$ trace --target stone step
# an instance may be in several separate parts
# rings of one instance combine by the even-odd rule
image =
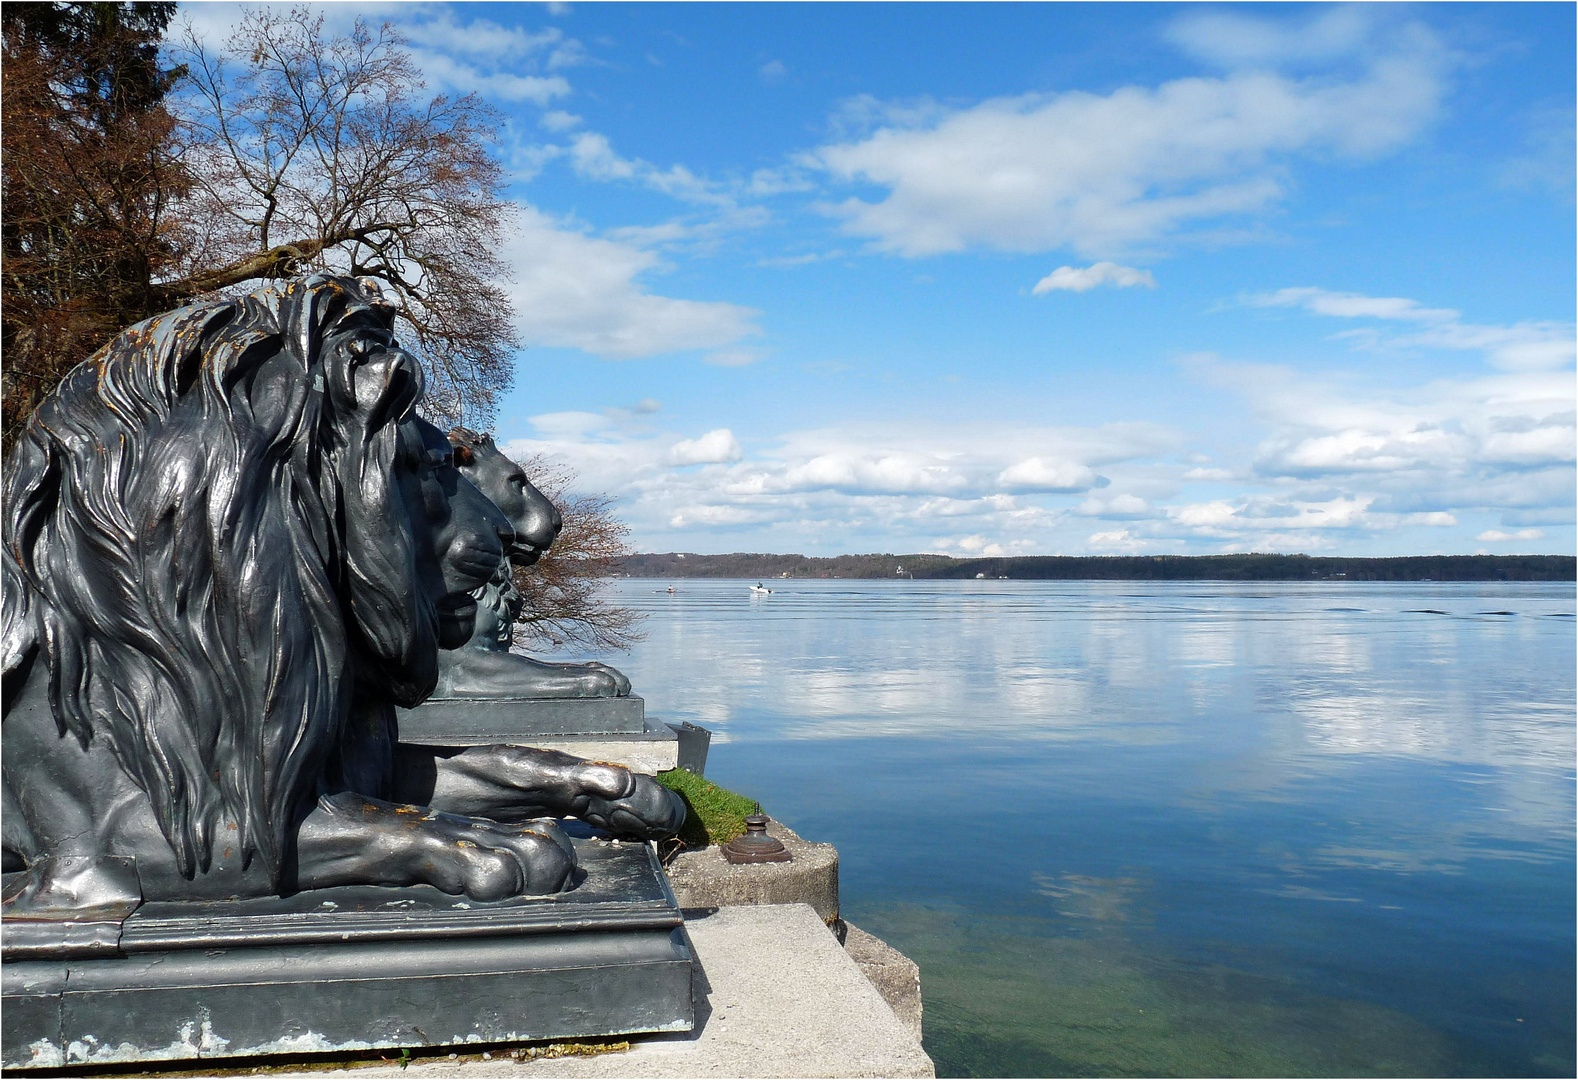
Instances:
[[[502,1047],[490,1048],[487,1055],[458,1049],[452,1058],[416,1058],[405,1067],[391,1065],[356,1068],[355,1078],[476,1077],[933,1077],[936,1069],[912,1032],[825,927],[821,915],[805,904],[722,907],[706,914],[690,913],[685,924],[697,961],[696,1028],[691,1032],[630,1037],[627,1050],[605,1053],[529,1057]],[[279,1072],[272,1080],[321,1080],[324,1072]]]
[[[781,822],[769,821],[766,832],[782,841],[792,856],[792,861],[735,865],[727,862],[716,844],[700,850],[681,851],[668,860],[666,869],[681,909],[699,911],[734,905],[809,904],[830,927],[838,918],[838,852],[833,845],[805,841]]]
[[[689,722],[670,724],[646,716],[637,729],[614,731],[576,730],[577,723],[554,724],[537,715],[536,721],[515,726],[513,721],[522,719],[521,705],[561,704],[553,702],[470,702],[452,712],[424,714],[433,701],[414,710],[398,710],[400,741],[433,746],[520,745],[563,751],[579,757],[623,765],[638,773],[654,774],[682,767],[697,775],[704,775],[712,732]],[[596,727],[590,710],[581,716],[582,728]],[[594,700],[643,703],[641,698],[596,699]],[[544,730],[559,726],[571,730]],[[449,720],[436,723],[435,716]]]

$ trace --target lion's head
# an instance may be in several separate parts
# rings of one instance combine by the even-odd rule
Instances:
[[[517,567],[534,565],[554,542],[564,525],[559,510],[531,482],[519,465],[498,449],[491,435],[456,426],[448,433],[458,468],[486,495],[497,504],[511,524],[514,535],[506,555]]]
[[[315,276],[268,287],[238,299],[192,305],[133,326],[73,371],[32,417],[4,470],[4,654],[8,702],[21,680],[40,677],[34,655],[46,663],[51,705],[63,736],[107,740],[125,771],[146,791],[183,874],[205,870],[222,821],[236,822],[242,849],[279,877],[295,825],[311,806],[359,686],[407,706],[427,697],[437,677],[437,650],[468,638],[475,610],[468,595],[494,571],[511,527],[455,470],[447,438],[412,413],[424,389],[420,365],[393,340],[391,311],[374,287],[352,278]]]

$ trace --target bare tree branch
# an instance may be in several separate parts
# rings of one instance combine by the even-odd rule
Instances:
[[[321,15],[298,8],[250,10],[222,51],[210,50],[189,24],[174,54],[190,74],[172,100],[179,122],[177,142],[194,176],[194,190],[182,207],[182,260],[177,272],[158,280],[155,290],[165,306],[262,279],[288,277],[316,268],[379,277],[402,304],[405,342],[423,359],[429,377],[424,409],[441,422],[486,426],[499,393],[509,387],[517,340],[506,290],[507,267],[496,253],[513,209],[501,196],[502,174],[490,151],[498,125],[496,113],[476,96],[425,95],[421,78],[391,25],[374,28],[360,18],[345,36],[326,36]]]
[[[614,500],[607,495],[574,493],[575,473],[569,466],[538,454],[520,463],[532,483],[559,508],[565,526],[549,552],[532,567],[515,570],[515,586],[525,599],[522,617],[515,624],[515,645],[524,649],[573,647],[596,653],[627,649],[644,636],[639,627],[645,616],[636,610],[614,604],[604,594],[608,580],[614,576],[620,559],[632,553],[627,542],[629,528],[613,515]]]

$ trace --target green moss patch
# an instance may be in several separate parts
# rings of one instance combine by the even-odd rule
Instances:
[[[751,799],[723,788],[686,770],[677,768],[657,775],[656,780],[680,794],[688,808],[687,818],[678,836],[686,848],[701,848],[710,844],[724,844],[746,832],[744,817],[757,811],[759,805]]]

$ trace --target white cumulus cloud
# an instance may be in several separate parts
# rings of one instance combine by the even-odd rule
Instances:
[[[740,460],[743,456],[743,449],[730,429],[724,428],[710,431],[693,440],[682,440],[674,444],[669,451],[669,461],[676,466],[729,463]]]
[[[1156,284],[1152,274],[1148,271],[1120,265],[1109,261],[1102,261],[1084,268],[1063,265],[1036,283],[1031,293],[1037,295],[1056,290],[1083,292],[1100,285],[1106,284],[1121,288],[1141,286],[1155,288]]]
[[[691,300],[654,295],[637,279],[660,264],[657,255],[634,245],[590,236],[529,207],[521,207],[517,227],[504,252],[516,279],[510,286],[519,329],[527,344],[573,347],[609,359],[629,359],[685,350],[721,348],[760,331],[755,323],[760,311],[724,302]]]
[[[1038,535],[1054,525],[1061,511],[1038,504],[1044,485],[1100,482],[1094,467],[1107,468],[1174,448],[1177,434],[1148,425],[1124,424],[1091,429],[1009,428],[999,425],[898,426],[866,425],[789,433],[747,455],[728,427],[689,439],[652,429],[652,414],[625,407],[532,417],[535,437],[509,441],[507,452],[520,455],[543,454],[571,464],[587,490],[605,491],[621,499],[620,511],[635,528],[638,542],[662,546],[676,530],[788,529],[851,537],[869,530],[890,536],[908,536],[917,549],[985,552],[991,544],[1007,554],[1039,548]],[[1016,466],[1036,483],[1017,491],[1008,491],[998,478]]]
[[[938,106],[880,113],[880,126],[863,138],[823,146],[804,158],[838,180],[882,189],[876,198],[853,197],[827,210],[843,219],[846,232],[869,238],[876,248],[913,258],[980,247],[1035,253],[1067,246],[1087,255],[1110,255],[1175,234],[1193,222],[1262,211],[1282,198],[1285,160],[1304,153],[1356,160],[1373,158],[1406,144],[1434,118],[1445,90],[1446,53],[1421,29],[1413,27],[1346,73],[1296,77],[1258,66],[1217,77],[1181,78],[1155,87],[1125,86],[1104,95],[1078,91],[998,98],[953,111]]]
[[[1037,456],[1024,459],[1003,470],[997,477],[997,483],[1009,490],[1060,492],[1072,492],[1085,490],[1098,484],[1098,476],[1087,466],[1075,461],[1052,459]]]

